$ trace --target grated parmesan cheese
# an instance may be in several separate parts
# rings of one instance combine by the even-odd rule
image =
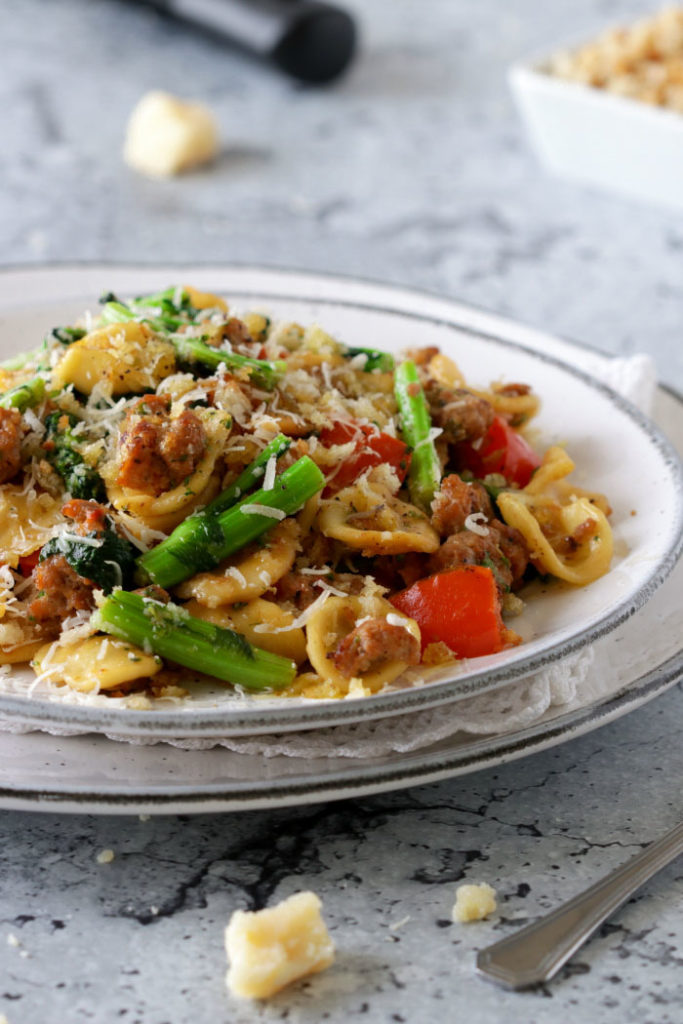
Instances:
[[[273,489],[276,475],[277,456],[273,455],[269,459],[265,468],[263,483],[263,490],[268,491]]]
[[[286,513],[282,510],[257,503],[246,503],[238,507],[243,514],[252,515],[260,515],[278,520],[282,520],[286,517]]]
[[[488,536],[489,532],[489,527],[485,525],[488,521],[484,512],[476,512],[467,516],[464,522],[464,528],[480,536]]]

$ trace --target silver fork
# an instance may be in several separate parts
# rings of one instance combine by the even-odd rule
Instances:
[[[542,918],[512,935],[480,951],[475,964],[478,973],[508,988],[519,989],[550,980],[602,923],[651,877],[683,852],[683,822],[661,838],[585,891]]]

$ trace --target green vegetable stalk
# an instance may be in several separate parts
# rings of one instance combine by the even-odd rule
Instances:
[[[45,381],[40,377],[36,377],[11,389],[0,396],[0,407],[7,408],[14,408],[21,412],[40,404],[45,395]]]
[[[273,488],[269,490],[259,490],[218,514],[200,514],[189,518],[179,525],[168,538],[156,547],[139,557],[137,563],[142,577],[166,588],[177,584],[198,572],[211,569],[274,526],[283,517],[297,512],[307,500],[324,487],[325,479],[319,468],[308,456],[303,456],[276,478]],[[270,515],[250,510],[250,505],[263,506],[283,514]]]
[[[117,591],[104,601],[91,620],[94,627],[186,667],[256,692],[282,689],[290,685],[296,675],[296,665],[292,661],[253,646],[240,634],[192,616],[179,606],[164,604],[136,593]]]
[[[441,476],[441,468],[434,444],[430,434],[431,418],[416,366],[412,361],[405,361],[398,366],[395,372],[395,394],[401,421],[401,432],[403,439],[413,450],[408,480],[408,486],[413,502],[425,512],[429,512],[434,495],[440,484]]]
[[[107,301],[103,308],[102,321],[106,324],[120,323],[139,318],[148,324],[175,347],[179,361],[190,364],[198,364],[210,370],[216,370],[222,363],[230,370],[246,370],[252,383],[256,386],[271,391],[286,368],[284,361],[269,361],[252,358],[208,345],[202,338],[175,333],[182,324],[190,322],[186,319],[166,315],[158,316],[146,316],[143,309],[139,316],[127,306],[117,301]]]
[[[216,515],[233,506],[237,501],[251,490],[262,478],[265,472],[265,468],[271,457],[278,458],[286,452],[292,443],[292,439],[280,434],[275,437],[259,454],[255,459],[232,484],[219,495],[199,514],[204,515]]]

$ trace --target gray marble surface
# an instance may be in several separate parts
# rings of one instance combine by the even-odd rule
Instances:
[[[3,127],[0,261],[4,264],[81,261],[237,261],[348,273],[419,286],[499,311],[611,352],[651,351],[662,378],[683,388],[681,345],[683,223],[680,216],[548,178],[531,154],[504,84],[509,62],[653,5],[622,0],[576,0],[564,3],[378,0],[352,3],[362,22],[363,48],[350,75],[322,91],[302,88],[140,8],[111,0],[0,0],[4,40],[0,80]],[[665,871],[611,921],[553,985],[524,995],[505,994],[473,977],[473,951],[574,893],[672,826],[680,816],[682,690],[679,686],[646,708],[579,741],[504,768],[391,796],[269,813],[142,820],[3,813],[0,819],[0,1010],[12,1024],[84,1021],[168,1024],[268,1021],[432,1021],[629,1024],[679,1024],[683,1019],[683,888],[680,864]],[[335,968],[261,1006],[231,1001],[224,990],[223,925],[235,906],[258,907],[308,885],[320,893],[340,953]],[[215,168],[158,183],[135,176],[119,159],[126,116],[139,95],[153,86],[205,100],[219,115],[225,147]],[[501,908],[490,922],[464,927],[449,923],[455,885],[461,879],[490,881],[500,892]],[[102,848],[116,851],[112,864],[96,863]]]

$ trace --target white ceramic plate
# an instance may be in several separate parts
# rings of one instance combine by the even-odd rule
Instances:
[[[671,445],[654,425],[609,389],[560,360],[572,352],[564,343],[449,302],[411,292],[341,279],[247,268],[145,268],[91,267],[10,271],[0,276],[0,358],[33,344],[55,323],[68,323],[105,290],[135,294],[179,280],[226,294],[237,309],[262,308],[273,316],[317,321],[349,344],[373,344],[392,351],[411,345],[436,344],[455,358],[473,385],[486,385],[492,377],[530,382],[544,402],[535,427],[544,444],[566,442],[579,467],[575,483],[606,492],[612,504],[617,556],[610,574],[583,590],[551,584],[533,598],[514,626],[527,640],[521,647],[451,668],[423,686],[358,700],[323,702],[244,698],[220,687],[203,691],[181,705],[158,704],[153,712],[128,710],[103,697],[77,704],[72,693],[57,696],[42,689],[25,696],[33,673],[16,669],[0,700],[1,715],[41,727],[61,726],[137,736],[224,736],[327,726],[429,707],[504,684],[535,670],[610,631],[644,604],[673,568],[681,548],[683,509],[680,463]]]

